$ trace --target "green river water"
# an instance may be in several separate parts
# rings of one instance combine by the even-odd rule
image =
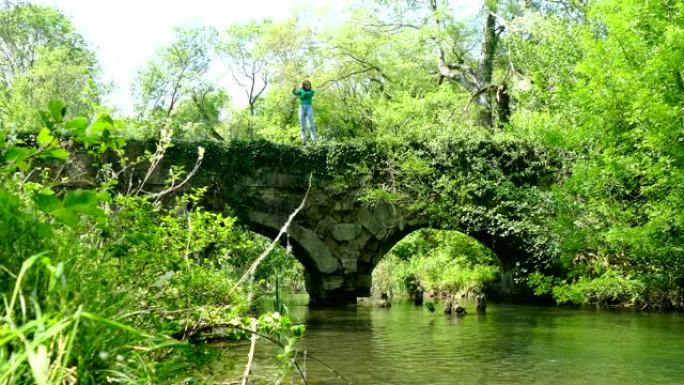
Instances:
[[[437,312],[431,313],[425,309],[407,304],[396,304],[389,309],[352,308],[310,309],[305,306],[290,306],[290,317],[307,325],[306,336],[300,347],[331,366],[352,383],[364,385],[387,384],[399,385],[460,384],[595,384],[616,385],[639,384],[684,384],[684,316],[676,314],[617,311],[602,311],[507,305],[489,305],[486,315],[469,314],[462,318],[453,318]],[[317,362],[309,360],[304,364],[310,384],[348,384]],[[254,373],[259,373],[261,363],[257,360]],[[222,372],[220,363],[213,367]],[[236,361],[236,351],[230,361]]]

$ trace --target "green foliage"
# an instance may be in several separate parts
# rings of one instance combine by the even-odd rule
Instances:
[[[527,136],[530,127],[536,125],[535,135],[553,145],[567,148],[580,154],[572,169],[572,175],[557,188],[554,199],[560,210],[551,225],[563,240],[561,261],[565,271],[550,286],[537,284],[539,290],[552,293],[561,302],[590,303],[619,302],[665,308],[678,307],[683,305],[684,261],[682,250],[682,163],[684,156],[682,145],[681,102],[684,90],[680,68],[684,62],[682,41],[684,9],[678,2],[632,1],[603,0],[592,3],[587,9],[587,19],[567,20],[553,26],[543,14],[535,17],[542,21],[532,40],[519,44],[535,85],[520,105],[527,110],[512,127]]]
[[[63,102],[52,102],[42,114],[46,126],[36,135],[25,140],[8,141],[3,134],[0,145],[0,224],[4,230],[0,236],[0,290],[5,312],[0,319],[0,352],[2,375],[0,382],[10,384],[26,383],[55,384],[67,382],[90,383],[157,383],[169,381],[185,371],[202,364],[209,346],[189,343],[195,337],[184,333],[200,324],[228,324],[242,320],[249,307],[242,287],[236,287],[238,278],[265,245],[266,241],[235,226],[235,219],[204,211],[198,204],[204,192],[203,188],[179,197],[173,205],[161,206],[150,196],[116,192],[110,188],[113,183],[104,177],[101,185],[64,190],[71,180],[60,172],[70,156],[56,136],[59,132],[70,134],[73,145],[89,149],[93,155],[120,153],[122,141],[114,119],[103,115],[89,124],[85,118],[64,119],[67,110]],[[294,344],[303,330],[278,314],[277,322],[264,316],[257,322],[258,332],[285,341],[282,346],[283,371],[289,370],[294,356]],[[295,262],[281,250],[281,259],[267,262],[257,274],[264,282],[275,268],[286,270]],[[130,160],[117,159],[117,164],[126,165]]]
[[[135,85],[138,116],[123,120],[95,114],[102,92],[95,57],[66,17],[54,9],[21,3],[0,5],[0,229],[0,295],[5,297],[0,342],[1,383],[56,383],[73,375],[81,383],[166,381],[202,363],[207,348],[170,338],[203,322],[251,327],[245,293],[234,283],[268,241],[237,226],[234,217],[203,211],[203,188],[162,205],[146,195],[116,193],[117,172],[152,156],[156,143],[142,143],[149,152],[140,159],[120,159],[126,138],[156,139],[176,141],[164,156],[177,165],[171,178],[177,179],[193,166],[199,141],[206,149],[201,178],[208,185],[227,173],[250,175],[259,166],[314,176],[314,187],[343,192],[358,188],[360,202],[370,208],[379,203],[404,206],[411,216],[429,218],[433,228],[459,230],[471,237],[424,230],[398,244],[373,273],[376,290],[402,292],[412,275],[429,291],[481,291],[491,285],[502,268],[518,285],[527,284],[539,295],[551,295],[560,303],[671,308],[684,307],[684,195],[682,105],[684,98],[684,6],[678,1],[607,0],[550,2],[487,1],[485,12],[496,10],[498,49],[494,54],[491,80],[471,83],[481,77],[481,58],[474,52],[484,39],[479,21],[459,20],[450,2],[369,1],[327,23],[322,15],[298,15],[282,22],[264,21],[230,26],[219,34],[209,28],[179,29],[175,40],[142,69]],[[256,297],[276,291],[275,309],[283,311],[280,288],[301,288],[302,269],[287,251],[279,248],[256,273]],[[298,149],[297,104],[288,90],[308,77],[317,91],[314,106],[321,145]],[[68,150],[76,147],[98,156],[101,185],[66,190],[71,177],[55,173],[72,156]],[[290,370],[299,328],[280,315],[259,318],[259,328],[281,341],[283,369]],[[511,96],[512,120],[492,132],[479,126],[477,111],[504,96]],[[230,92],[215,85],[207,73],[217,58],[229,67],[247,97],[247,105],[231,105]],[[238,213],[248,205],[237,196],[230,209]],[[245,330],[231,329],[234,339],[247,337]],[[492,93],[506,82],[509,94]],[[456,75],[445,76],[440,60]]]
[[[314,187],[342,193],[357,188],[361,205],[402,205],[412,217],[429,218],[432,228],[458,230],[465,234],[423,230],[400,242],[374,270],[374,290],[400,293],[417,284],[430,291],[477,292],[491,288],[501,271],[540,295],[552,295],[559,304],[684,308],[684,158],[682,112],[684,92],[684,5],[677,1],[606,0],[550,2],[487,1],[485,12],[496,10],[498,44],[491,79],[480,82],[482,62],[475,50],[483,41],[480,22],[458,19],[450,2],[369,1],[327,23],[322,15],[297,15],[290,19],[233,25],[218,33],[208,28],[178,29],[176,39],[141,70],[135,86],[138,116],[120,120],[96,112],[103,87],[99,84],[96,57],[60,11],[29,4],[6,3],[0,7],[0,294],[5,305],[0,324],[0,383],[161,383],[202,365],[212,349],[197,342],[212,338],[246,338],[253,323],[244,289],[235,283],[269,241],[242,229],[232,216],[204,211],[205,189],[200,188],[162,204],[135,187],[124,194],[116,190],[120,169],[136,167],[152,156],[160,135],[167,160],[177,165],[169,179],[177,180],[193,166],[199,142],[206,150],[200,180],[208,186],[227,173],[249,175],[260,167],[314,176]],[[301,290],[302,268],[285,249],[277,249],[256,272],[256,298],[276,292],[275,309],[282,313],[281,289]],[[321,144],[304,149],[290,145],[298,142],[297,104],[288,90],[308,77],[317,91],[314,107]],[[292,369],[296,342],[303,330],[280,314],[257,317],[258,330],[278,341],[283,374]],[[59,171],[77,148],[97,157],[100,185],[66,189],[75,179]],[[229,93],[207,76],[217,58],[228,67],[247,96],[247,106],[231,104]],[[509,95],[512,119],[494,131],[479,127],[477,111]],[[144,139],[140,159],[120,159],[127,138]],[[224,335],[187,335],[207,325],[232,325]],[[224,212],[240,212],[248,203],[222,185],[235,199]],[[509,94],[492,93],[506,82]],[[454,74],[445,77],[441,59]]]
[[[210,106],[202,105],[203,99],[210,88],[206,83],[202,82],[202,77],[208,70],[210,62],[210,44],[214,31],[203,28],[176,28],[176,40],[169,46],[158,51],[156,56],[138,75],[135,92],[137,101],[136,109],[140,117],[151,119],[169,118],[181,102],[194,98],[195,104],[200,106],[200,110],[211,109]]]
[[[91,114],[97,105],[104,88],[99,83],[95,56],[67,18],[57,10],[32,4],[5,2],[0,8],[0,126],[3,130],[19,132],[34,131],[40,120],[40,116],[36,112],[55,99],[63,99],[70,107],[70,112],[74,114]]]
[[[633,306],[644,302],[645,285],[637,279],[630,278],[623,273],[615,270],[609,270],[596,277],[580,277],[576,282],[569,282],[535,273],[530,276],[529,283],[535,290],[536,295],[551,293],[559,304],[568,303],[599,306]]]
[[[400,241],[377,266],[373,273],[373,293],[387,292],[398,294],[406,294],[416,287],[420,287],[427,291],[438,293],[479,293],[491,286],[498,277],[499,263],[495,255],[472,238],[458,232],[423,229],[415,232]]]

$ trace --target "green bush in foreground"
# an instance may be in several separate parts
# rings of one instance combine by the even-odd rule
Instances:
[[[206,212],[196,205],[202,194],[201,190],[178,198],[171,207],[163,207],[147,195],[116,193],[109,189],[113,182],[104,178],[100,186],[63,191],[59,186],[69,181],[56,174],[54,166],[67,161],[70,156],[52,132],[69,132],[76,141],[82,140],[91,152],[118,151],[123,142],[115,139],[114,121],[105,115],[90,123],[83,117],[64,122],[65,106],[55,101],[43,115],[47,126],[27,142],[0,137],[0,291],[4,304],[0,317],[0,384],[40,384],[165,383],[212,358],[212,348],[202,342],[202,335],[192,330],[208,329],[213,325],[228,325],[218,337],[228,340],[248,337],[252,322],[245,314],[250,306],[246,301],[245,288],[235,286],[241,274],[263,248],[263,241],[235,226],[234,218]],[[292,347],[303,330],[284,317],[259,317],[257,331],[282,342],[283,370],[291,370],[294,353]]]

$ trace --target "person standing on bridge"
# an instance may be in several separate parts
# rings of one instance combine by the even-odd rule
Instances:
[[[309,80],[304,80],[300,89],[297,89],[298,85],[295,84],[292,91],[292,94],[299,97],[300,103],[299,117],[301,126],[301,137],[304,145],[307,143],[307,120],[310,134],[311,142],[315,142],[316,136],[313,113],[312,101],[315,91],[311,88],[311,84]]]

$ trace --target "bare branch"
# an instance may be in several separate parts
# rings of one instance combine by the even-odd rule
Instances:
[[[303,208],[305,204],[312,185],[312,180],[313,174],[310,174],[307,190],[300,204],[296,209],[289,217],[285,224],[281,228],[277,236],[260,256],[255,260],[247,271],[238,281],[231,291],[231,293],[246,280],[249,279],[250,287],[251,287],[254,277],[257,268],[260,264],[270,253],[274,249],[276,244],[280,241],[280,239],[288,230],[290,225],[294,218]],[[252,297],[251,288],[248,297],[248,303],[251,303]]]
[[[360,64],[364,65],[377,72],[384,78],[392,83],[392,79],[388,76],[376,65],[367,61],[367,60],[361,58],[354,54],[351,50],[346,48],[342,46],[335,46],[335,48],[341,50],[344,54],[348,56],[352,59]]]
[[[186,177],[182,182],[177,185],[172,184],[170,187],[160,192],[155,194],[152,196],[156,201],[163,196],[168,194],[179,189],[189,181],[194,175],[198,170],[202,162],[204,154],[204,147],[198,147],[198,157],[196,161],[195,165],[192,170],[188,173]]]
[[[255,351],[257,336],[256,331],[258,322],[255,318],[251,318],[251,339],[250,348],[248,356],[248,361],[246,365],[241,384],[246,385],[250,374]]]
[[[440,75],[450,80],[458,83],[468,90],[478,90],[478,83],[475,76],[472,75],[473,73],[472,69],[461,64],[446,64],[443,50],[440,45],[439,50],[440,54],[438,60],[438,67]]]
[[[334,79],[329,80],[323,83],[322,84],[319,88],[324,88],[328,86],[333,83],[335,83],[353,76],[355,75],[367,73],[372,71],[374,69],[368,68],[364,68],[366,69],[363,69],[346,74]]]

